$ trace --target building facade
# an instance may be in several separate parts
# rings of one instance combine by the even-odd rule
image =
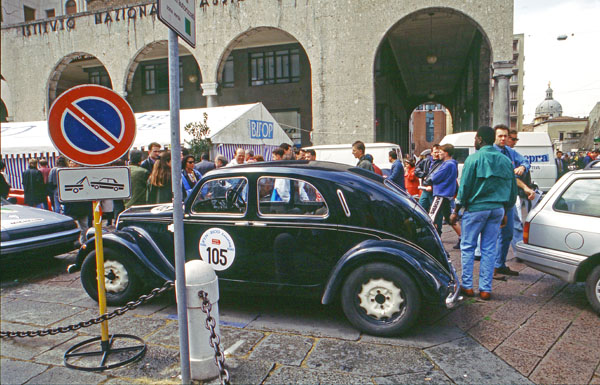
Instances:
[[[513,74],[510,80],[510,129],[516,129],[519,131],[523,131],[524,80],[525,73],[524,68],[525,55],[524,54],[524,34],[515,34],[513,38],[513,55],[514,65]]]
[[[409,146],[409,118],[415,107],[427,102],[442,103],[451,112],[454,131],[472,130],[482,124],[509,123],[509,85],[513,70],[513,1],[491,0],[483,4],[466,0],[422,1],[380,1],[318,2],[239,0],[198,0],[196,4],[196,28],[197,44],[195,49],[180,41],[180,87],[182,108],[237,104],[261,101],[299,145],[351,142],[355,140],[392,142],[400,144],[405,151]],[[132,3],[80,0],[76,14],[56,13],[54,18],[30,21],[2,22],[1,44],[2,102],[7,121],[45,120],[52,103],[61,92],[75,85],[90,83],[107,85],[128,99],[135,112],[168,109],[166,86],[167,29],[156,17],[156,2]],[[494,107],[490,103],[492,83],[494,87]]]

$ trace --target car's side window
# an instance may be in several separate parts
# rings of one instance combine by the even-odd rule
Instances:
[[[243,214],[247,211],[248,188],[248,182],[246,178],[240,177],[230,177],[232,178],[213,179],[204,183],[200,189],[192,205],[191,209],[192,213],[201,214],[223,213],[226,214]]]
[[[323,217],[328,215],[328,207],[321,193],[310,183],[302,180],[282,177],[260,177],[257,183],[258,208],[261,215],[289,215],[316,216]]]
[[[562,194],[560,198],[554,203],[554,210],[567,212],[575,214],[600,217],[600,179],[578,179],[571,184]]]

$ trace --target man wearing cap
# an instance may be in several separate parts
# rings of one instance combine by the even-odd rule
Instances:
[[[475,147],[478,151],[467,158],[464,164],[454,211],[450,217],[450,225],[457,222],[459,209],[465,208],[462,218],[461,258],[462,268],[462,276],[461,293],[466,296],[473,297],[473,276],[474,254],[478,238],[481,234],[481,248],[482,254],[479,271],[479,297],[484,300],[489,300],[491,296],[492,283],[497,252],[496,245],[501,223],[508,213],[512,214],[512,210],[516,200],[517,189],[512,164],[508,158],[492,147],[495,139],[494,130],[487,126],[483,126],[478,129],[475,139]]]

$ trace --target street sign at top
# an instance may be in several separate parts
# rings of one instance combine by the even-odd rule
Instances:
[[[134,141],[136,133],[136,123],[134,114],[130,106],[125,99],[110,89],[102,86],[94,85],[84,85],[71,88],[59,96],[51,106],[48,119],[48,126],[50,138],[58,151],[73,161],[84,165],[93,166],[109,164],[123,156],[130,148]]]
[[[196,42],[195,13],[195,0],[158,0],[158,18],[191,46],[195,48]]]

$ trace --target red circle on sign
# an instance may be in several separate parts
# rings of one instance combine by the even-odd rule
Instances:
[[[89,166],[104,165],[111,163],[125,155],[133,144],[136,132],[136,123],[134,113],[126,100],[110,89],[99,85],[84,85],[71,88],[59,96],[51,106],[48,121],[49,136],[57,150],[68,158],[78,163]],[[118,140],[112,137],[111,148],[107,151],[100,151],[96,153],[80,149],[66,138],[63,128],[64,117],[66,113],[74,114],[72,110],[82,110],[74,105],[78,100],[92,98],[102,101],[116,109],[117,113],[121,116],[122,132]],[[94,135],[104,138],[111,138],[111,135],[96,122],[83,115],[78,120],[87,125],[90,131],[94,131]]]

